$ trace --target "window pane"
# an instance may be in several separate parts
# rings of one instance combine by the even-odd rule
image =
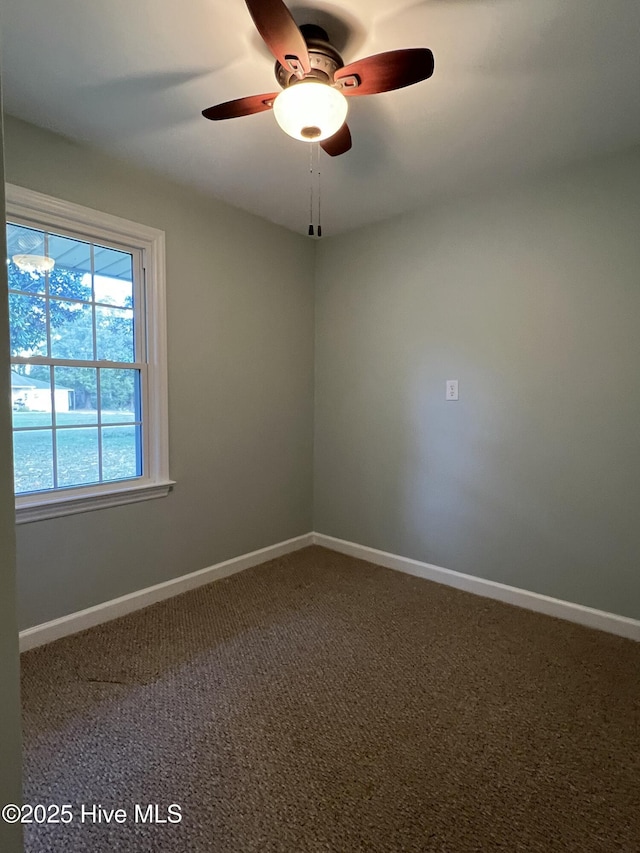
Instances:
[[[83,305],[79,303],[52,299],[50,303],[51,349],[51,357],[58,358],[85,360],[93,360],[93,330],[92,309],[90,305]]]
[[[10,328],[10,344],[12,356],[47,355],[46,299],[36,296],[9,294]]]
[[[64,367],[55,367],[54,371],[56,418],[57,425],[80,425],[90,423],[97,423],[97,371],[93,368],[80,367],[76,368]]]
[[[19,493],[53,488],[53,471],[52,430],[33,430],[35,431],[14,432],[14,469],[15,491]]]
[[[50,367],[42,365],[31,365],[28,375],[23,365],[15,365],[11,371],[11,384],[13,419],[14,427],[36,427],[48,426],[52,425],[51,411],[52,407],[50,381]]]
[[[51,412],[32,412],[14,408],[13,411],[13,425],[14,429],[23,429],[29,427],[44,427],[52,425],[52,419]]]
[[[106,427],[102,429],[103,480],[112,480],[130,478],[142,476],[142,465],[140,447],[140,426],[127,426],[125,427]]]
[[[133,310],[129,309],[109,308],[96,306],[96,337],[97,359],[121,362],[134,362]]]
[[[99,478],[98,445],[98,428],[72,429],[56,430],[57,448],[57,464],[58,486],[65,487],[98,482]]]
[[[132,254],[95,245],[94,250],[94,277],[95,299],[98,302],[121,307],[133,307],[133,263]]]
[[[44,273],[22,271],[13,259],[22,255],[30,255],[43,256],[45,243],[44,232],[37,230],[9,223],[6,230],[7,242],[8,270],[9,288],[34,293],[44,293],[46,285],[46,277]]]
[[[140,420],[140,410],[139,371],[131,369],[118,369],[100,368],[101,419],[103,423],[131,422]]]
[[[88,301],[92,300],[91,281],[91,248],[89,243],[52,234],[48,238],[48,255],[54,259],[55,265],[49,276],[49,291],[51,295]]]

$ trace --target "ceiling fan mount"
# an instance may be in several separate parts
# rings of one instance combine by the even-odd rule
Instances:
[[[331,85],[334,79],[335,72],[344,65],[341,55],[335,47],[330,43],[328,33],[321,27],[314,24],[303,24],[299,28],[305,40],[309,57],[310,69],[303,79],[317,79]],[[283,66],[277,59],[274,67],[277,81],[283,89],[300,79],[291,68]]]
[[[352,148],[351,135],[346,120],[349,97],[382,93],[409,86],[427,79],[434,73],[433,53],[428,48],[412,48],[395,50],[367,57],[345,65],[339,51],[330,43],[328,33],[318,24],[297,25],[283,0],[244,0],[260,35],[276,60],[275,74],[282,91],[246,97],[216,105],[203,110],[204,117],[214,121],[250,115],[272,109],[279,125],[290,136],[305,141],[317,141],[322,149],[332,157],[346,152]]]

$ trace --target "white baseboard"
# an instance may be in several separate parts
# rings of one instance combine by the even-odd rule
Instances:
[[[198,587],[231,575],[307,546],[316,544],[338,552],[475,594],[576,623],[640,642],[640,621],[513,587],[375,549],[319,533],[312,532],[226,561],[30,628],[20,632],[20,651],[25,651],[111,620]]]
[[[312,534],[308,533],[240,556],[188,574],[103,603],[21,631],[19,635],[20,652],[25,651],[111,620],[219,579],[223,578],[312,544]]]
[[[314,532],[312,536],[312,543],[351,556],[475,594],[576,623],[640,642],[640,621],[506,585],[393,554]]]

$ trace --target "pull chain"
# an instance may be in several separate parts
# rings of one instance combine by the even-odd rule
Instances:
[[[308,236],[314,236],[313,215],[313,162],[312,158],[313,156],[312,145],[309,145],[309,154],[310,152],[309,162],[310,195],[309,220]]]
[[[322,237],[321,214],[321,182],[320,159],[320,146],[316,144],[317,156],[317,163],[318,185],[318,215],[317,234],[319,238]]]
[[[309,217],[308,236],[312,236],[322,237],[321,212],[321,182],[320,153],[320,146],[313,143],[309,145]],[[314,147],[316,154],[317,192],[317,230],[314,226],[314,168],[313,163]]]

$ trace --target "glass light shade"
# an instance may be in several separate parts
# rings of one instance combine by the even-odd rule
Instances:
[[[348,110],[347,100],[341,92],[327,84],[314,80],[309,80],[293,84],[279,93],[273,104],[273,110],[277,123],[289,135],[302,141],[317,142],[332,137],[344,124]]]
[[[12,257],[13,261],[20,270],[24,272],[40,274],[51,271],[54,267],[55,263],[54,259],[50,257],[41,255],[17,254]]]

